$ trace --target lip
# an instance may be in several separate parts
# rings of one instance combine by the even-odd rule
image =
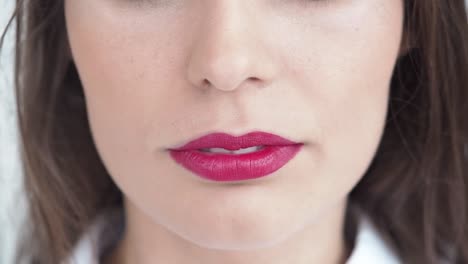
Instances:
[[[289,162],[301,149],[304,144],[293,141],[271,133],[256,131],[238,137],[230,135],[226,133],[212,133],[193,140],[182,146],[177,148],[170,148],[169,151],[171,157],[176,163],[189,170],[199,177],[213,181],[242,181],[266,176],[278,170]],[[263,145],[263,149],[251,153],[241,154],[215,153],[209,153],[200,151],[200,149],[207,148],[223,148],[229,150],[236,150],[237,149]]]

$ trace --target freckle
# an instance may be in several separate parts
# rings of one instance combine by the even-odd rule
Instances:
[[[144,77],[144,72],[142,71],[137,75],[138,79],[143,79]]]

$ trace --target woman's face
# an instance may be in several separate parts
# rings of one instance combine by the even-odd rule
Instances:
[[[200,245],[252,245],[273,241],[329,214],[343,210],[347,195],[364,174],[372,160],[382,135],[386,116],[390,81],[400,48],[403,20],[403,4],[401,0],[253,0],[103,0],[68,0],[65,7],[67,27],[72,54],[83,85],[92,133],[98,150],[107,169],[130,203],[153,221]],[[172,160],[167,149],[211,132],[220,132],[240,135],[253,131],[267,131],[304,144],[303,148],[289,163],[260,181],[237,184],[204,181]]]

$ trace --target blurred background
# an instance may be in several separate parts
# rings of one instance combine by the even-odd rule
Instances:
[[[14,51],[13,48],[13,41],[14,27],[9,30],[4,46],[0,54],[0,264],[8,264],[13,263],[12,255],[17,234],[19,230],[19,225],[24,217],[25,207],[23,194],[21,191],[21,185],[22,169],[19,162],[19,153],[17,145],[16,108],[14,101],[14,96],[12,75]],[[0,32],[2,32],[6,25],[13,9],[14,0],[0,0]],[[464,1],[468,4],[468,0]]]
[[[17,233],[20,221],[24,216],[24,200],[20,191],[22,172],[18,157],[16,122],[16,118],[12,82],[13,56],[13,30],[11,30],[8,35],[5,41],[4,46],[0,54],[0,264],[9,264],[13,263],[12,255],[16,238],[15,234]],[[0,32],[3,32],[13,8],[14,0],[0,0]]]

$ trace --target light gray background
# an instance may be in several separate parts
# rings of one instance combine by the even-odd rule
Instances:
[[[17,143],[17,137],[15,107],[13,103],[12,73],[13,47],[13,35],[14,31],[10,31],[9,35],[0,54],[0,264],[6,264],[13,263],[12,256],[14,249],[15,236],[19,222],[24,218],[24,200],[20,192],[20,187],[22,171],[19,165]],[[2,32],[7,22],[9,15],[12,10],[13,4],[13,0],[0,0],[0,32]]]
[[[14,31],[10,29],[4,48],[0,54],[0,264],[9,264],[13,262],[11,253],[14,251],[15,235],[18,229],[18,225],[24,217],[24,199],[20,191],[22,172],[18,158],[16,119],[12,83],[13,35]],[[2,32],[12,11],[13,5],[13,0],[0,0],[0,32]],[[468,3],[468,0],[464,1]]]

